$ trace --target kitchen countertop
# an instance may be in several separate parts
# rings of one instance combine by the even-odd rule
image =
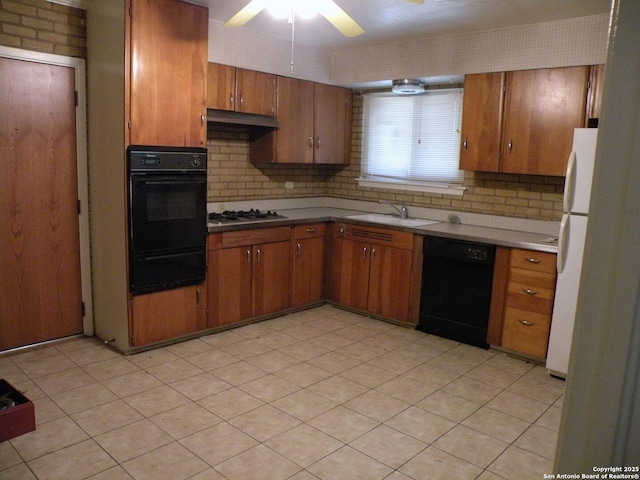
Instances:
[[[458,239],[467,241],[485,243],[502,246],[528,249],[553,253],[557,253],[557,237],[552,235],[489,227],[442,222],[413,227],[401,227],[350,218],[345,218],[354,215],[371,213],[367,211],[359,211],[329,207],[313,207],[309,208],[289,209],[278,212],[288,218],[270,220],[255,220],[224,223],[225,224],[208,223],[208,232],[213,233],[246,229],[283,226],[303,223],[333,221],[365,225],[375,225],[385,228],[398,229],[418,234]]]

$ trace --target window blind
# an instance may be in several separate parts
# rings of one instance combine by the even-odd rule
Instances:
[[[421,95],[403,96],[392,94],[369,94],[364,98],[363,151],[362,175],[366,177],[370,176],[444,183],[462,184],[464,173],[458,169],[460,140],[460,128],[462,109],[462,89],[449,89],[447,90],[434,90]]]

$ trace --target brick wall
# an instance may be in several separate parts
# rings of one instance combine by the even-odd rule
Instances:
[[[296,164],[285,165],[279,164],[274,165],[266,164],[255,166],[249,162],[249,151],[248,134],[243,127],[209,127],[207,145],[209,153],[208,166],[208,201],[213,202],[283,198],[313,197],[326,195],[329,181],[340,167]],[[294,188],[285,189],[285,182],[294,181]]]
[[[562,213],[562,196],[565,178],[476,172],[466,172],[464,182],[467,190],[462,197],[444,195],[371,188],[358,186],[355,180],[360,174],[362,142],[362,98],[354,95],[351,165],[346,167],[309,165],[252,165],[248,158],[249,153],[248,134],[241,129],[229,129],[223,132],[210,130],[208,135],[209,163],[209,201],[219,201],[324,196],[373,201],[383,199],[398,203],[403,201],[406,205],[535,219],[559,220]],[[287,181],[294,182],[294,189],[284,189]]]
[[[86,11],[72,7],[56,4],[42,0],[0,0],[0,45],[47,53],[73,57],[86,58]]]

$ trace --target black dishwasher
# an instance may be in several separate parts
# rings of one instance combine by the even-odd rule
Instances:
[[[490,306],[495,255],[495,246],[437,237],[425,237],[423,251],[424,257],[418,330],[483,348],[489,348],[486,340]]]

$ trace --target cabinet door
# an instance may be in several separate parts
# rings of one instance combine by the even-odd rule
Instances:
[[[208,283],[209,304],[208,327],[217,327],[237,322],[252,317],[252,311],[252,254],[251,247],[242,247],[209,250]]]
[[[315,88],[314,124],[315,134],[314,146],[315,150],[314,157],[314,162],[320,164],[348,164],[350,159],[350,130],[351,108],[351,94],[350,90],[340,87],[316,83]]]
[[[572,148],[573,130],[584,125],[589,66],[507,72],[507,89],[503,143],[503,160],[502,171],[506,173],[516,173],[558,176],[565,175],[567,160]]]
[[[324,237],[314,237],[294,241],[292,277],[292,307],[297,307],[318,302],[323,299],[323,283],[324,241]]]
[[[464,170],[498,172],[500,167],[501,126],[503,105],[503,93],[505,74],[501,72],[465,75],[464,91],[460,157],[460,169]]]
[[[290,241],[257,245],[253,247],[253,316],[259,316],[266,315],[287,309],[289,305],[290,283]]]
[[[134,296],[131,302],[132,317],[131,330],[131,346],[141,346],[196,332],[205,328],[207,307],[206,284],[197,285],[167,290],[142,295]]]
[[[314,133],[313,129],[314,113],[313,109],[314,87],[313,82],[285,77],[277,77],[277,117],[280,123],[280,127],[276,133],[276,163],[313,163],[313,151]]]
[[[367,243],[348,240],[337,240],[340,255],[338,271],[334,272],[337,276],[337,289],[335,285],[334,296],[336,302],[343,305],[362,310],[367,310],[368,302],[370,259],[370,255],[371,245]]]
[[[408,320],[409,313],[410,287],[412,256],[412,251],[377,245],[371,245],[371,262],[367,311],[404,322]]]
[[[130,144],[177,146],[204,146],[206,137],[206,83],[208,44],[208,8],[177,0],[131,0],[131,57]]]
[[[271,74],[238,68],[236,72],[236,101],[235,110],[239,112],[249,113],[272,116],[275,115],[275,102],[276,76]]]
[[[234,110],[236,75],[236,67],[212,63],[208,63],[207,72],[207,108],[214,109],[232,111]]]

